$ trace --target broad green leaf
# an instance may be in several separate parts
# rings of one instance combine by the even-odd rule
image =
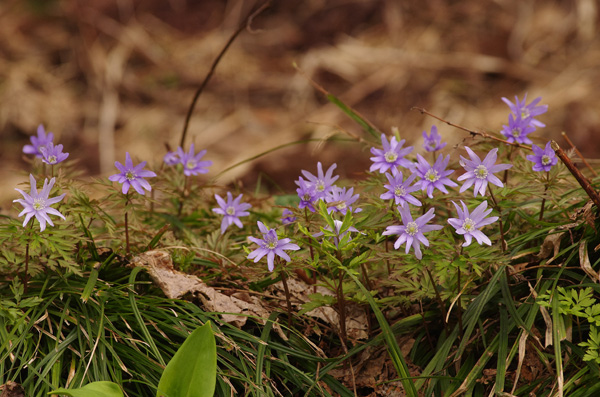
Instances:
[[[123,397],[123,393],[118,385],[112,382],[106,381],[97,381],[99,382],[94,382],[77,389],[68,389],[60,388],[49,393],[49,395],[62,395],[74,397]]]
[[[157,397],[213,397],[216,381],[217,356],[215,339],[209,321],[206,324],[198,328],[191,334],[187,338],[168,364],[163,373],[158,386]]]

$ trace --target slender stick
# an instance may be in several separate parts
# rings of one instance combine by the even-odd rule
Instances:
[[[594,204],[600,209],[600,197],[596,191],[592,187],[590,182],[579,170],[568,157],[565,153],[555,141],[551,141],[551,146],[555,153],[562,161],[584,190],[588,195]]]
[[[290,332],[291,331],[292,319],[292,314],[291,297],[288,286],[287,281],[287,277],[284,269],[283,268],[280,272],[282,283],[283,285],[286,298],[286,302],[288,315],[288,336]]]
[[[591,166],[583,156],[581,153],[575,146],[564,131],[560,133],[563,137],[583,162],[593,174],[594,174],[597,178],[598,174]]]
[[[342,340],[344,347],[347,337],[346,324],[345,301],[343,290],[343,280],[344,272],[339,268],[338,284],[336,290],[337,294],[338,308],[339,314],[340,336]],[[336,256],[340,263],[342,263],[341,253],[337,250]]]
[[[543,218],[545,205],[546,199],[545,195],[548,190],[550,182],[550,175],[548,170],[546,173],[546,181],[544,191],[544,195],[542,199],[541,207],[539,217],[539,221],[542,221]]]
[[[125,213],[125,226],[126,246],[126,254],[129,255],[130,251],[129,233],[128,228],[128,212],[127,208],[129,201],[129,195],[127,192],[126,196]]]
[[[434,118],[451,126],[462,130],[467,132],[474,136],[479,136],[490,139],[510,145],[530,150],[532,150],[531,147],[519,144],[515,142],[510,142],[500,138],[494,136],[482,131],[472,130],[454,123],[448,121],[442,118],[431,113],[423,108],[417,107],[412,107],[411,110],[416,110],[422,113]]]
[[[446,321],[447,314],[446,313],[446,309],[445,305],[437,288],[435,282],[431,273],[428,267],[426,266],[425,265],[425,269],[433,286],[438,303],[442,312],[442,319],[444,324],[444,328],[446,332],[447,336],[449,334],[448,327]]]
[[[500,231],[501,239],[501,248],[503,252],[507,250],[507,244],[504,237],[503,223],[502,220],[502,211],[493,193],[491,186],[490,185],[489,191],[495,208],[499,213],[499,219],[498,217]]]
[[[210,69],[205,78],[196,92],[188,110],[185,121],[180,141],[180,147],[184,147],[185,140],[190,120],[194,110],[197,101],[209,81],[214,73],[218,64],[228,49],[237,37],[244,29],[249,28],[254,18],[267,8],[270,6],[271,1],[267,0],[258,8],[250,14],[232,35],[212,64]]]

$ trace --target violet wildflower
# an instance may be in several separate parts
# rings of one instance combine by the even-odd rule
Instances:
[[[53,165],[61,162],[68,158],[69,153],[62,153],[63,145],[61,144],[55,146],[51,141],[45,146],[40,146],[39,149],[43,157],[42,161],[47,164]]]
[[[531,118],[522,119],[520,114],[513,118],[513,114],[509,114],[509,121],[508,125],[504,125],[501,132],[507,139],[507,141],[512,143],[515,142],[521,144],[530,144],[533,142],[526,136],[535,131],[535,127],[530,124]]]
[[[437,128],[434,124],[431,128],[430,136],[424,130],[422,133],[424,139],[423,148],[428,152],[434,152],[440,150],[448,144],[445,142],[441,142],[442,137],[438,133]]]
[[[55,209],[50,207],[51,205],[59,202],[64,198],[65,194],[51,198],[48,197],[55,183],[55,178],[50,179],[50,181],[46,178],[42,189],[40,193],[37,191],[35,178],[30,173],[30,194],[28,194],[19,189],[15,189],[25,198],[23,199],[12,200],[21,204],[24,208],[22,212],[18,215],[19,217],[25,215],[23,226],[23,228],[34,215],[40,224],[40,231],[44,231],[47,223],[51,226],[55,226],[54,225],[48,214],[59,216],[63,219],[66,219],[60,212]]]
[[[551,148],[551,144],[552,143],[548,142],[544,149],[536,145],[532,145],[533,155],[527,155],[526,159],[533,162],[533,170],[538,172],[543,171],[550,171],[551,167],[557,164],[558,159],[556,156],[555,151]]]
[[[115,163],[116,168],[121,172],[108,177],[109,181],[117,182],[122,184],[122,193],[126,194],[128,191],[131,185],[139,194],[144,195],[144,189],[151,192],[151,185],[143,178],[156,177],[155,173],[151,171],[143,169],[146,164],[146,160],[134,167],[129,153],[126,151],[126,160],[124,165],[117,161]]]
[[[403,183],[403,174],[395,168],[392,169],[392,174],[388,173],[385,174],[389,183],[383,186],[389,190],[379,196],[382,199],[394,199],[396,205],[404,206],[406,202],[420,207],[422,204],[419,200],[412,196],[411,193],[420,189],[419,183],[412,186],[409,186],[417,176],[416,174],[411,174]]]
[[[188,176],[207,173],[208,171],[208,167],[212,165],[212,161],[200,161],[201,158],[206,154],[207,150],[202,150],[196,154],[194,152],[194,144],[191,144],[189,152],[185,153],[180,146],[177,150],[177,154],[179,158],[179,162],[183,165],[184,169],[184,175]]]
[[[221,225],[221,234],[223,234],[230,225],[233,224],[237,225],[239,228],[243,228],[243,225],[239,218],[242,216],[248,216],[250,213],[246,211],[253,206],[249,204],[240,202],[243,195],[241,194],[233,200],[232,192],[227,192],[227,201],[220,197],[219,195],[215,194],[215,198],[220,207],[211,209],[216,213],[224,216]]]
[[[181,161],[179,154],[176,150],[175,152],[169,152],[165,155],[163,159],[164,163],[170,166],[172,166],[180,163]]]
[[[282,212],[282,217],[279,219],[281,220],[283,225],[288,225],[296,221],[297,218],[294,216],[292,211],[286,208]]]
[[[453,187],[459,186],[447,177],[455,171],[451,170],[446,170],[450,157],[448,154],[445,158],[441,153],[438,157],[434,165],[432,166],[419,154],[417,154],[418,163],[414,167],[414,173],[422,179],[414,185],[420,187],[422,191],[426,191],[429,198],[433,198],[433,190],[436,188],[445,194],[449,194],[445,186],[445,185]]]
[[[346,214],[349,209],[352,213],[357,213],[363,210],[360,208],[353,209],[352,204],[358,200],[360,194],[353,195],[353,188],[348,189],[344,188],[334,187],[331,193],[326,196],[325,200],[328,204],[328,212],[339,212],[344,215]]]
[[[41,147],[45,146],[53,141],[54,136],[52,132],[50,132],[46,135],[44,127],[40,124],[37,130],[37,136],[30,136],[31,145],[25,145],[23,148],[23,153],[32,154],[36,156],[41,158],[43,155],[40,150]]]
[[[421,243],[428,247],[429,246],[429,242],[423,234],[430,231],[443,229],[441,225],[426,225],[434,216],[434,208],[432,208],[422,216],[413,221],[409,206],[398,208],[400,212],[403,224],[399,226],[388,226],[382,235],[401,235],[394,244],[394,248],[398,249],[402,244],[406,243],[406,251],[407,255],[411,247],[413,247],[417,259],[422,259],[422,253],[420,247]]]
[[[296,190],[300,199],[299,206],[300,209],[307,208],[312,212],[315,212],[314,203],[319,199],[319,195],[316,190],[315,186],[306,181],[301,177],[295,182],[300,187]]]
[[[465,243],[461,246],[466,247],[472,243],[472,238],[475,238],[480,245],[484,243],[491,246],[491,241],[480,229],[484,226],[488,225],[500,219],[496,216],[485,219],[491,213],[492,209],[487,209],[487,200],[478,205],[471,214],[465,204],[461,199],[462,209],[454,202],[453,203],[458,213],[458,218],[451,218],[447,221],[456,229],[456,233],[465,237]]]
[[[402,139],[399,143],[393,135],[391,139],[388,143],[385,134],[381,134],[381,140],[383,149],[371,148],[371,152],[375,157],[369,158],[374,162],[371,166],[369,171],[379,170],[380,173],[384,173],[390,169],[399,166],[407,168],[412,167],[412,162],[404,158],[407,155],[414,149],[411,147],[402,148],[406,140]]]
[[[249,259],[253,259],[256,264],[262,257],[267,256],[268,267],[269,271],[274,271],[274,260],[276,255],[282,258],[288,262],[291,260],[289,256],[284,250],[298,250],[301,248],[297,245],[290,242],[290,238],[278,239],[276,230],[267,228],[262,222],[258,221],[257,224],[260,231],[263,235],[263,239],[259,239],[251,236],[247,238],[258,245],[259,247],[250,253],[247,258]]]
[[[335,234],[334,240],[333,240],[336,247],[339,247],[339,242],[343,240],[347,233],[351,232],[355,232],[362,233],[359,230],[352,226],[348,227],[348,229],[341,233],[340,232],[343,222],[339,220],[334,220]],[[324,235],[324,232],[319,232],[311,236],[315,237],[319,237]],[[332,231],[330,226],[328,225],[323,229],[325,230]],[[348,242],[352,240],[352,238],[348,236]]]
[[[493,174],[502,171],[509,169],[513,165],[505,164],[495,164],[497,157],[497,148],[492,149],[486,156],[483,162],[469,147],[465,147],[471,159],[469,160],[460,155],[461,164],[467,172],[458,178],[459,181],[466,180],[460,190],[461,193],[474,185],[474,196],[477,196],[478,191],[483,197],[485,194],[488,182],[500,187],[504,187],[503,183]]]
[[[536,98],[535,100],[528,105],[525,105],[527,96],[527,92],[521,102],[516,95],[514,105],[511,101],[504,97],[502,97],[502,101],[506,103],[514,114],[521,117],[523,120],[530,119],[529,124],[534,127],[545,127],[545,124],[533,118],[548,111],[548,105],[535,106],[541,101],[541,97]]]
[[[317,200],[323,198],[332,191],[334,182],[340,177],[338,176],[332,176],[333,171],[338,166],[335,163],[330,166],[326,173],[323,173],[322,165],[319,161],[317,165],[318,171],[318,175],[316,176],[307,171],[303,170],[301,171],[304,176],[308,181],[305,181],[306,185],[314,188]],[[302,188],[301,184],[302,178],[300,180],[295,183]]]

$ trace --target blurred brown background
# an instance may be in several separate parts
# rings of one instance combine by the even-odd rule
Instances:
[[[564,144],[559,133],[565,130],[584,155],[595,158],[600,151],[600,46],[598,1],[594,0],[548,1],[536,0],[430,0],[410,1],[388,0],[282,0],[273,2],[231,46],[199,100],[189,128],[187,144],[194,142],[197,149],[209,149],[205,159],[215,161],[207,178],[237,162],[278,145],[305,138],[319,138],[339,133],[340,128],[361,136],[361,129],[321,96],[293,67],[293,61],[309,76],[350,105],[386,133],[395,125],[411,144],[421,145],[421,133],[435,122],[444,138],[455,143],[466,135],[409,109],[419,105],[455,123],[498,132],[507,121],[509,109],[499,98],[529,93],[529,100],[542,96],[550,111],[539,119],[548,125],[535,133],[541,144],[553,137]],[[21,150],[42,123],[92,175],[115,173],[114,160],[123,161],[126,150],[138,161],[148,160],[151,166],[159,166],[166,146],[177,147],[189,103],[220,50],[248,13],[262,2],[251,0],[1,0],[0,7],[0,175],[3,185],[0,202],[18,197],[13,188],[25,179],[26,167]],[[239,178],[251,185],[262,172],[284,189],[291,189],[301,167],[315,172],[317,159],[327,164],[337,161],[342,175],[353,177],[369,166],[369,153],[356,145],[309,144],[278,151],[222,175],[217,182],[224,184]]]

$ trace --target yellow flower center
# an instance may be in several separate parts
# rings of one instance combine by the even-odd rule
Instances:
[[[406,194],[406,192],[403,186],[399,186],[395,188],[394,193],[397,197],[401,197]]]
[[[406,233],[410,235],[411,236],[413,236],[418,233],[418,224],[417,226],[416,222],[409,222],[406,226]]]
[[[229,206],[229,208],[228,206],[225,212],[229,215],[234,215],[235,213],[236,212],[234,207],[233,206]]]
[[[437,171],[433,169],[431,169],[427,171],[424,177],[426,180],[433,183],[440,179],[440,177]]]
[[[547,165],[551,163],[551,159],[550,156],[546,155],[543,155],[541,159],[541,163],[544,165]]]
[[[46,208],[46,202],[44,199],[40,198],[36,198],[35,200],[34,198],[33,207],[34,209],[39,211],[40,210],[44,210],[42,209]]]
[[[475,230],[475,222],[470,218],[466,218],[463,223],[462,228],[468,232],[471,232]]]
[[[189,169],[193,169],[195,168],[197,164],[195,160],[190,160],[186,162],[186,168]]]
[[[394,152],[390,151],[388,152],[386,152],[384,156],[386,161],[389,163],[393,163],[398,159],[398,155]]]
[[[483,165],[479,165],[475,168],[474,173],[476,178],[481,179],[486,179],[489,173],[487,168]]]
[[[48,162],[51,163],[56,163],[57,159],[57,157],[52,155],[48,157]]]
[[[127,171],[125,175],[125,176],[128,181],[132,181],[136,179],[136,175],[131,171]]]

